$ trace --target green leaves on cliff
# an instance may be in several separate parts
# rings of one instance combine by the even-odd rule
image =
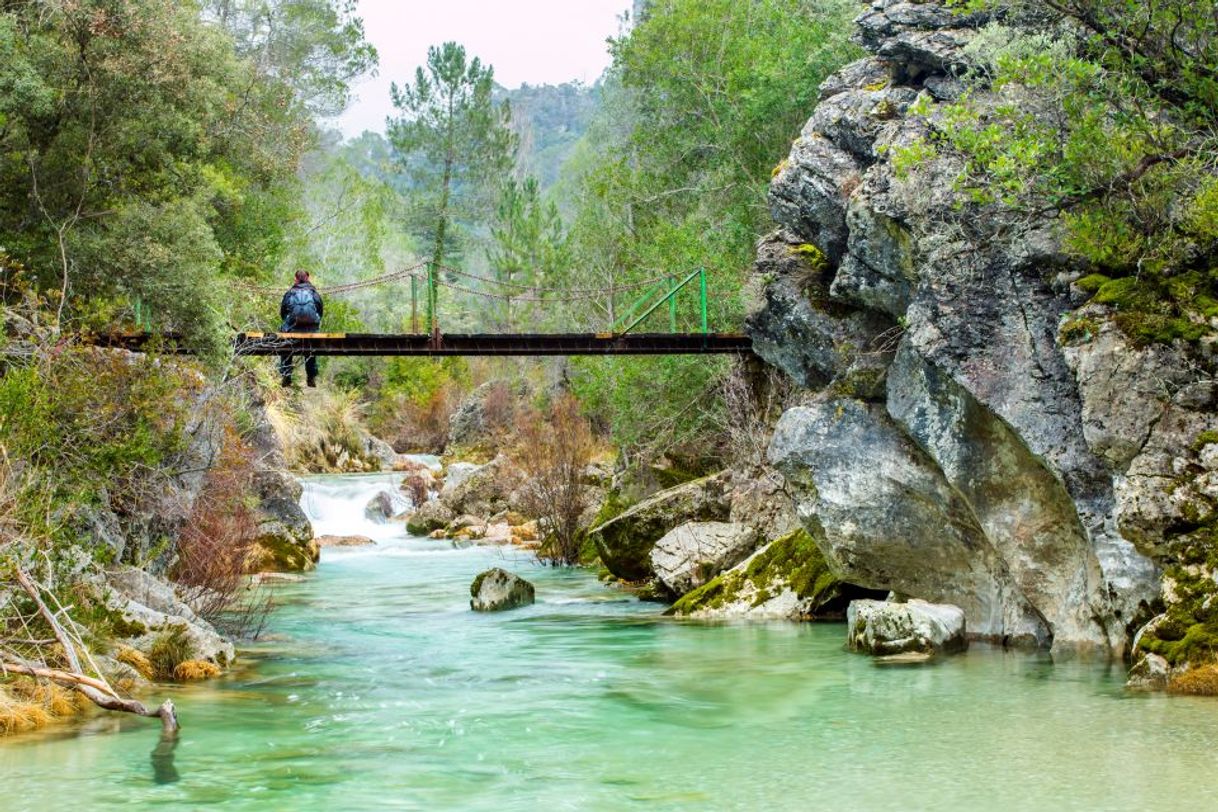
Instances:
[[[1141,301],[1167,294],[1169,305],[1162,315],[1200,323],[1205,300],[1212,301],[1218,282],[1213,269],[1218,263],[1218,170],[1213,161],[1218,140],[1218,22],[1211,5],[1178,0],[1146,5],[1113,0],[1022,0],[1018,2],[976,2],[960,5],[1001,11],[1007,23],[989,25],[966,49],[973,66],[969,95],[929,117],[933,135],[898,155],[899,167],[907,170],[937,155],[960,159],[959,188],[974,205],[1001,204],[992,209],[994,222],[1017,228],[1060,215],[1067,249],[1111,277],[1134,276],[1152,286]],[[1161,340],[1188,336],[1177,330],[1149,330]],[[1167,285],[1163,280],[1194,273],[1189,285]]]

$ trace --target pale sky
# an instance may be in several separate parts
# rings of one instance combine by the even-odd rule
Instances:
[[[380,54],[379,76],[356,81],[353,89],[356,100],[334,123],[349,138],[367,130],[384,132],[385,117],[394,113],[389,96],[390,83],[412,81],[416,67],[425,63],[428,47],[451,40],[465,45],[467,52],[494,66],[497,83],[513,89],[521,84],[556,84],[576,80],[592,84],[609,64],[606,39],[619,33],[621,15],[630,9],[631,0],[359,0],[358,14],[364,19],[367,37]]]

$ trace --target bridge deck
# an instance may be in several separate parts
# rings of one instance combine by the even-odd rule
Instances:
[[[476,334],[443,334],[436,340],[425,334],[308,334],[246,333],[238,336],[236,346],[239,353],[249,355],[277,355],[286,351],[315,356],[522,356],[748,354],[752,352],[752,342],[748,336],[737,334]]]
[[[529,334],[460,334],[442,335],[436,340],[425,334],[405,334],[240,333],[233,342],[238,354],[253,356],[276,356],[285,352],[318,356],[538,356],[752,354],[752,340],[741,334],[613,334],[609,333]],[[175,343],[177,336],[145,334],[102,335],[91,338],[93,344],[139,351],[154,342],[162,342],[163,351],[189,353],[191,349]]]

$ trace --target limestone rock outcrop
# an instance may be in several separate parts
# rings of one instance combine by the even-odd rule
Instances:
[[[179,596],[172,585],[153,576],[145,571],[129,566],[116,566],[105,573],[107,607],[122,618],[125,633],[133,647],[142,650],[149,650],[158,636],[168,631],[181,629],[188,648],[188,659],[209,661],[223,667],[234,661],[235,651],[232,642],[217,632],[213,626],[195,613],[188,603]]]
[[[246,572],[278,571],[282,572],[305,571],[314,569],[320,557],[320,548],[314,538],[312,526],[299,503],[302,487],[294,477],[281,470],[265,470],[254,474],[254,488],[258,501],[256,513],[257,528],[256,535],[246,560]]]
[[[1206,436],[1218,439],[1218,396],[1213,358],[1186,344],[1139,346],[1123,335],[1109,308],[1089,303],[1073,284],[1086,271],[1062,250],[1059,221],[1026,217],[1018,228],[976,236],[994,215],[957,193],[958,160],[948,152],[921,159],[915,173],[899,173],[895,160],[904,149],[933,134],[947,104],[961,98],[972,42],[990,16],[962,14],[939,1],[875,0],[859,19],[857,40],[870,53],[826,80],[815,109],[770,186],[770,209],[779,229],[762,241],[748,291],[746,327],[760,356],[811,392],[783,416],[769,448],[769,461],[782,473],[800,519],[835,575],[853,584],[961,608],[969,635],[1012,644],[1052,646],[1055,652],[1124,652],[1161,600],[1169,607],[1139,645],[1178,666],[1189,657],[1178,643],[1218,581],[1206,587],[1218,482],[1203,456]],[[996,103],[983,90],[968,97],[977,110]]]
[[[516,575],[500,568],[495,568],[479,574],[471,584],[471,610],[481,612],[493,612],[510,610],[533,604],[535,599],[535,589],[532,584]]]
[[[841,582],[830,569],[820,549],[806,530],[799,528],[768,542],[742,562],[720,574],[678,600],[669,612],[673,615],[700,619],[719,619],[738,618],[760,620],[782,619],[799,621],[823,619],[840,619],[844,612],[844,602],[861,591]]]

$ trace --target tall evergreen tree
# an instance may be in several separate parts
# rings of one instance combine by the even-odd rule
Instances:
[[[436,313],[435,276],[439,268],[460,251],[458,224],[471,225],[486,223],[492,193],[513,168],[516,139],[509,128],[510,112],[508,105],[493,103],[494,69],[475,58],[469,59],[463,46],[450,42],[429,49],[426,67],[418,67],[413,84],[391,86],[393,104],[402,115],[388,121],[389,136],[397,154],[397,160],[425,202],[418,226],[420,240],[431,245],[432,261],[427,308],[429,326],[433,325]]]
[[[496,319],[506,328],[513,328],[525,313],[520,307],[513,307],[513,299],[527,294],[533,288],[532,296],[536,296],[536,287],[552,282],[558,273],[565,269],[567,250],[562,222],[556,204],[542,200],[539,183],[531,177],[521,182],[511,179],[504,185],[497,211],[496,223],[492,227],[492,243],[486,252],[491,269],[507,296]]]

